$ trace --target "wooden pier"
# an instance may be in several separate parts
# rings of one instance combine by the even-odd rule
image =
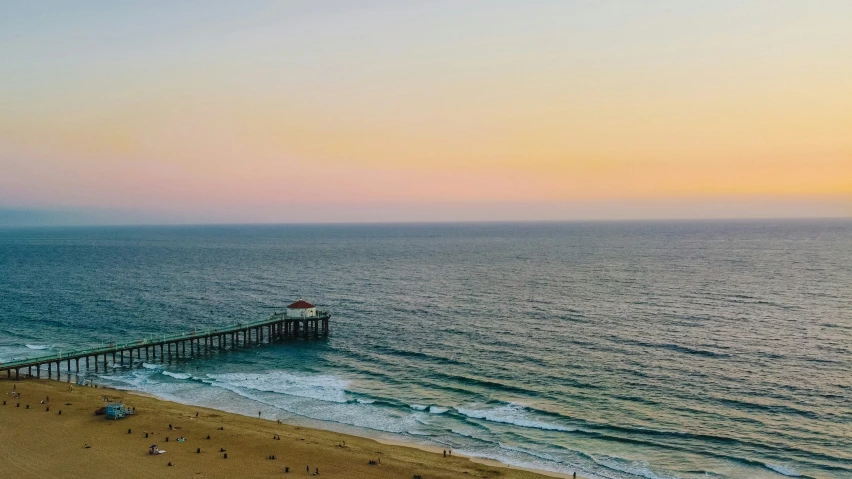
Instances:
[[[113,365],[125,365],[125,355],[130,365],[134,359],[148,361],[192,357],[204,353],[274,342],[279,340],[293,338],[317,338],[328,335],[330,313],[318,311],[316,316],[303,318],[288,317],[286,313],[275,314],[266,320],[247,324],[238,324],[225,328],[166,337],[159,339],[143,339],[133,342],[68,352],[0,364],[0,378],[4,375],[10,379],[20,379],[22,369],[28,377],[41,377],[42,371],[46,365],[47,378],[52,378],[55,366],[56,378],[60,379],[62,362],[66,364],[66,373],[80,372],[82,359],[84,370],[93,367],[97,372],[101,363],[105,371],[108,366],[108,359],[111,355]]]

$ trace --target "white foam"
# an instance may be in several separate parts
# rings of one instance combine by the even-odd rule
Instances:
[[[48,345],[38,345],[26,344],[25,346],[30,349],[35,350],[43,350],[48,349],[51,347]]]
[[[800,473],[794,469],[788,466],[781,465],[768,463],[764,463],[766,467],[776,472],[785,476],[792,477],[801,477]]]
[[[180,373],[171,372],[166,370],[164,370],[160,372],[164,375],[183,380],[189,379],[192,377],[190,374]]]
[[[448,408],[441,407],[435,406],[430,406],[428,411],[432,414],[442,414],[448,411],[450,409]]]
[[[576,428],[570,428],[565,426],[537,421],[530,418],[529,414],[523,406],[511,403],[507,405],[492,409],[473,409],[461,407],[455,407],[456,411],[465,416],[476,419],[482,419],[492,422],[510,424],[523,427],[547,430],[569,432],[576,431]]]
[[[163,369],[162,365],[153,364],[142,362],[141,366],[146,369],[158,370]]]
[[[213,385],[233,390],[238,389],[271,392],[330,402],[347,403],[345,389],[349,381],[330,375],[301,376],[280,371],[273,371],[262,373],[236,373],[212,374],[207,377],[214,380]]]
[[[469,430],[465,431],[455,428],[451,428],[450,431],[454,434],[462,436],[471,438],[475,438],[476,437],[473,432]]]
[[[376,400],[364,399],[356,399],[356,402],[363,404],[373,404],[375,401]]]
[[[559,460],[547,454],[538,453],[518,447],[514,447],[499,443],[499,451],[491,450],[473,450],[469,451],[463,448],[456,449],[457,454],[496,460],[511,466],[549,471],[567,475],[576,472],[589,479],[616,479],[622,477],[609,474],[597,474],[582,467],[576,463]]]
[[[413,404],[415,405],[410,405],[410,408],[416,410],[421,411],[425,411],[428,407],[429,406],[423,405]]]
[[[638,461],[621,458],[602,455],[603,456],[592,457],[593,461],[606,468],[648,479],[679,479],[675,476],[671,475],[660,475],[651,470],[649,464],[643,461]]]
[[[418,427],[413,414],[389,414],[381,408],[373,405],[342,401],[320,401],[307,397],[289,396],[282,394],[273,394],[263,391],[239,387],[225,382],[215,381],[213,387],[225,389],[255,403],[241,411],[232,411],[244,414],[255,409],[258,403],[304,417],[392,433],[406,433]]]

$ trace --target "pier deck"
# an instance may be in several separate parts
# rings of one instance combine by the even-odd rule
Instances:
[[[47,365],[47,378],[53,377],[53,370],[55,365],[57,379],[61,374],[61,363],[65,362],[67,366],[66,373],[72,373],[72,360],[75,365],[75,372],[80,372],[80,360],[84,359],[84,368],[89,369],[92,358],[95,372],[99,370],[99,358],[101,357],[104,370],[108,367],[108,357],[112,355],[112,364],[123,366],[126,352],[131,363],[135,353],[136,359],[141,360],[143,356],[145,361],[170,358],[191,357],[203,350],[207,353],[217,349],[232,349],[253,344],[260,344],[288,338],[304,338],[328,336],[330,313],[320,311],[317,316],[305,318],[292,318],[283,313],[274,314],[269,319],[251,323],[242,323],[219,329],[168,336],[158,339],[145,339],[100,347],[59,353],[51,355],[14,361],[0,364],[0,378],[5,370],[7,378],[20,379],[21,370],[26,369],[26,374],[32,378],[35,367],[35,377],[41,377],[42,368]],[[187,355],[187,343],[190,347]]]

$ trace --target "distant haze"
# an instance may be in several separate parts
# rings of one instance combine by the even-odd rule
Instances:
[[[802,217],[852,217],[852,2],[824,1],[615,2],[504,1],[434,2],[251,1],[235,2],[2,2],[0,15],[0,226],[48,224],[231,223]]]

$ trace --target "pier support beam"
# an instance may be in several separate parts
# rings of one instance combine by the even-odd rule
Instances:
[[[277,312],[267,320],[245,325],[239,324],[226,328],[183,336],[164,337],[160,340],[143,339],[133,343],[110,344],[109,346],[86,351],[72,352],[65,355],[67,378],[70,382],[71,372],[80,373],[80,359],[85,359],[85,369],[91,368],[90,359],[94,360],[94,370],[99,373],[101,360],[105,371],[109,368],[108,355],[112,355],[113,366],[125,366],[125,350],[129,353],[130,366],[133,364],[134,349],[137,360],[142,360],[142,349],[145,349],[145,361],[156,360],[159,346],[159,359],[163,361],[167,355],[170,361],[173,353],[177,359],[181,357],[181,351],[186,357],[187,341],[189,345],[189,354],[194,357],[203,353],[210,355],[217,347],[220,351],[228,348],[228,336],[230,335],[231,349],[276,342],[285,339],[308,339],[329,335],[329,320],[327,316],[292,318]],[[27,367],[26,375],[33,376],[32,368],[36,367],[35,376],[40,378],[42,366],[46,364],[48,377],[53,378],[53,367],[55,362],[58,378],[61,379],[62,369],[62,357],[35,358],[5,365],[7,378],[11,379],[13,368],[18,378],[21,368]],[[72,359],[75,363],[72,371]]]

